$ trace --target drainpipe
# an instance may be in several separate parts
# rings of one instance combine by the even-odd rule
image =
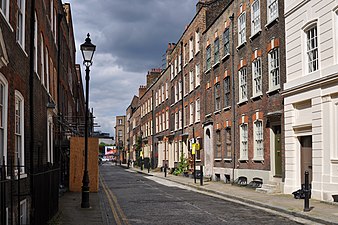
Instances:
[[[236,126],[236,112],[235,85],[235,73],[234,68],[235,70],[234,63],[234,14],[233,14],[228,18],[231,20],[232,38],[232,48],[231,52],[232,64],[232,106],[232,135],[233,155],[233,163],[232,180],[232,184],[234,184],[235,178],[234,179],[236,164],[236,145],[235,140],[236,142],[235,134],[236,134],[235,130]]]
[[[182,108],[181,113],[182,122],[181,123],[182,128],[181,129],[181,141],[182,139],[181,146],[181,153],[183,156],[183,142],[184,124],[184,99],[183,101],[184,95],[184,86],[183,81],[184,73],[183,56],[183,43],[181,40],[180,45],[180,51],[181,59],[179,63],[181,66],[181,93],[182,91],[181,98],[181,104]]]
[[[31,123],[30,130],[30,134],[31,132],[30,139],[30,171],[27,173],[30,173],[30,177],[31,199],[32,202],[31,207],[33,213],[31,213],[31,219],[30,217],[31,224],[34,224],[35,201],[34,184],[34,168],[33,170],[34,164],[33,162],[34,158],[33,154],[34,152],[34,128],[33,124],[35,124],[34,121],[34,108],[35,110],[34,103],[34,75],[35,77],[34,70],[34,40],[35,34],[34,30],[35,24],[35,0],[31,0],[31,10],[30,29],[30,51],[29,72],[30,70],[29,83],[30,87],[29,92],[30,115],[29,119],[30,125]],[[18,182],[20,183],[19,179]]]
[[[154,168],[155,161],[154,158],[155,142],[155,132],[156,132],[155,128],[156,124],[154,124],[154,122],[153,123],[151,128],[152,130],[152,143],[151,160],[151,166],[154,170],[155,166]],[[156,121],[155,114],[155,103],[154,94],[154,90],[152,88],[152,94],[151,96],[152,100],[151,104],[152,102],[152,121],[155,121]],[[157,165],[156,166],[157,168]]]

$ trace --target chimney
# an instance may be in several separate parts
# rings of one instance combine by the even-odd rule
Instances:
[[[145,93],[147,89],[147,87],[143,85],[142,84],[139,88],[139,98],[141,98]]]
[[[152,69],[149,71],[148,72],[146,80],[147,78],[147,87],[148,87],[161,75],[162,69],[160,68],[154,68]]]

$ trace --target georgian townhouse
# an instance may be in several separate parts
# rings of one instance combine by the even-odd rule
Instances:
[[[139,123],[139,97],[135,95],[134,96],[131,102],[131,103],[126,110],[126,138],[127,160],[130,160],[135,161],[136,157],[135,152],[135,148],[137,136],[137,130],[134,130],[138,127]]]
[[[161,74],[161,69],[151,69],[148,73],[146,77],[146,86],[142,86],[139,88],[140,108],[141,117],[140,120],[140,131],[142,142],[141,141],[142,150],[140,154],[142,158],[146,164],[151,163],[152,167],[157,167],[157,158],[158,154],[157,150],[154,146],[154,132],[155,116],[153,111],[155,102],[154,95],[155,97],[155,90],[152,88],[154,83],[158,78]]]
[[[59,119],[61,114],[66,115],[75,108],[74,99],[78,98],[74,95],[74,91],[81,93],[78,86],[74,87],[72,81],[78,82],[75,67],[75,50],[71,16],[69,5],[66,11],[61,1],[55,0],[37,1],[14,1],[4,0],[0,6],[0,50],[1,66],[0,70],[1,112],[1,144],[0,149],[1,163],[1,208],[0,214],[1,224],[45,224],[58,211],[58,201],[60,178],[60,155],[62,140],[66,138],[60,130],[62,126]],[[62,81],[66,87],[62,95],[59,86]],[[11,181],[15,181],[15,187],[10,186]]]
[[[162,167],[169,166],[168,161],[169,163],[169,146],[168,137],[170,133],[169,126],[170,98],[169,94],[170,94],[169,90],[170,82],[170,71],[168,66],[166,69],[162,71],[160,76],[158,78],[154,83],[151,88],[154,94],[153,95],[154,108],[153,110],[154,120],[153,128],[154,144],[155,154],[153,155],[154,159],[154,167]]]
[[[283,101],[280,92],[285,81],[285,63],[283,1],[272,1],[254,0],[252,1],[229,1],[223,12],[212,22],[203,35],[205,94],[206,101],[205,106],[205,115],[204,138],[206,174],[212,175],[214,179],[222,179],[248,183],[254,180],[264,183],[275,183],[275,189],[280,190],[283,174],[283,138],[282,134],[283,114]]]
[[[312,198],[327,201],[333,201],[332,195],[338,195],[338,86],[338,37],[337,33],[338,23],[338,5],[336,1],[285,1],[286,43],[287,47],[286,56],[287,67],[286,71],[287,81],[284,88],[285,134],[285,180],[284,193],[290,193],[299,189],[305,180],[305,171],[308,171],[311,188]]]

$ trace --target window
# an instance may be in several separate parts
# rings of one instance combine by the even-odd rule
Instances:
[[[46,81],[45,85],[47,89],[48,94],[49,92],[49,85],[50,87],[49,80],[50,77],[49,72],[49,56],[47,47],[46,46],[45,53],[45,67],[46,71],[45,72],[46,78],[45,82]]]
[[[122,125],[122,119],[118,119],[118,124],[121,125]]]
[[[315,26],[311,28],[306,32],[307,38],[307,49],[308,67],[308,72],[310,73],[315,71],[318,70],[318,48],[317,31],[317,27]]]
[[[222,155],[221,142],[222,144],[221,137],[221,132],[220,130],[216,130],[216,140],[214,141],[216,141],[215,145],[216,143],[215,154],[215,159],[221,159]]]
[[[0,8],[1,6],[1,11],[8,21],[9,17],[9,0],[2,0],[0,1],[1,3]]]
[[[179,100],[182,99],[183,92],[182,87],[183,83],[182,85],[182,80],[180,80],[179,83],[178,87],[179,89],[179,94],[178,98]]]
[[[156,104],[156,108],[159,104],[159,100],[158,97],[159,99],[158,93],[156,90],[155,94]]]
[[[187,87],[188,80],[187,79],[187,75],[188,74],[184,75],[183,80],[183,85],[184,95],[188,94],[189,91]]]
[[[246,14],[244,11],[238,18],[238,44],[239,46],[245,43],[246,41]]]
[[[199,97],[196,101],[196,106],[195,110],[196,108],[195,117],[195,122],[199,122],[200,120],[200,101]]]
[[[164,89],[164,85],[163,83],[161,87],[162,97],[162,103],[165,99],[164,93],[165,95]]]
[[[178,91],[179,87],[178,89],[178,83],[176,83],[175,86],[175,101],[176,103],[179,99],[179,89]]]
[[[48,117],[47,124],[47,162],[52,163],[54,163],[54,130],[53,115],[49,113],[47,119]]]
[[[214,64],[217,64],[219,61],[219,38],[217,38],[214,42]]]
[[[118,139],[121,139],[122,137],[122,130],[118,130]]]
[[[189,84],[189,90],[190,92],[193,91],[194,87],[194,74],[192,70],[189,72],[189,77],[190,81],[189,79],[190,86]]]
[[[181,53],[178,57],[178,72],[180,72],[182,68],[182,57]]]
[[[162,124],[162,118],[161,113],[158,118],[159,127],[159,131],[160,133],[163,129]]]
[[[230,78],[228,75],[224,80],[224,107],[230,107],[230,103],[231,105],[230,100]]]
[[[165,130],[166,128],[166,124],[165,115],[166,114],[162,113],[162,130]]]
[[[170,66],[171,80],[174,78],[174,66],[172,63]]]
[[[230,49],[229,34],[229,29],[226,29],[223,34],[223,38],[224,50],[224,56],[226,56],[230,54]]]
[[[197,150],[196,153],[196,160],[199,160],[200,162],[201,158],[201,151],[203,147],[202,144],[202,139],[199,137],[196,138],[196,143],[200,144],[200,150]]]
[[[178,130],[179,126],[179,116],[177,111],[175,114],[175,130]]]
[[[168,89],[168,83],[167,81],[165,85],[167,86],[165,86],[166,92],[166,98],[167,100],[169,96],[168,92],[169,94]]]
[[[207,70],[211,69],[211,49],[210,45],[209,45],[206,50],[206,70],[209,71]]]
[[[219,82],[215,84],[215,111],[217,111],[221,109],[221,95],[220,84]]]
[[[37,70],[38,66],[37,60],[38,48],[38,30],[37,15],[35,11],[34,18],[34,72],[38,73],[38,68]]]
[[[25,153],[24,148],[24,99],[20,92],[16,91],[15,92],[15,157],[14,162],[18,169],[16,170],[22,174],[25,172],[24,167],[25,158],[24,153]]]
[[[188,125],[189,117],[188,105],[187,104],[184,108],[184,115],[185,113],[184,118],[184,127],[186,127]]]
[[[196,75],[195,85],[196,87],[200,85],[200,66],[201,65],[197,64],[195,66],[195,77]]]
[[[178,67],[177,69],[178,63],[177,62],[177,58],[175,58],[174,63],[174,74],[175,78],[177,75]]]
[[[193,49],[193,39],[192,37],[189,41],[189,61],[193,59],[194,52]]]
[[[226,128],[225,131],[225,158],[227,159],[231,159],[232,155],[231,146],[231,130],[230,128]]]
[[[25,35],[25,0],[17,0],[18,7],[17,22],[17,28],[16,39],[23,49],[25,48],[24,43],[26,42],[24,41]]]
[[[50,26],[51,24],[50,28],[53,33],[53,29],[54,27],[53,25],[54,21],[53,23],[54,15],[53,17],[54,10],[53,1],[55,0],[51,0],[50,3]]]
[[[241,69],[240,68],[239,73],[240,78],[239,89],[240,89],[239,98],[240,102],[243,101],[247,100],[247,78],[246,69],[245,67]]]
[[[169,129],[169,110],[167,110],[166,113],[166,129]]]
[[[45,58],[44,51],[44,40],[42,34],[41,35],[41,50],[40,54],[41,53],[40,55],[41,59],[40,61],[41,65],[40,63],[41,69],[41,82],[44,86],[45,85],[44,80],[44,56]]]
[[[278,17],[278,0],[269,0],[267,1],[268,7],[267,6],[268,13],[267,11],[268,17],[268,23],[272,22],[274,20]]]
[[[269,79],[270,81],[269,90],[274,90],[279,88],[280,87],[280,83],[279,66],[279,53],[278,48],[275,48],[271,50],[268,55],[269,67]]]
[[[261,30],[260,19],[260,1],[258,0],[256,0],[252,3],[251,8],[251,19],[252,17],[251,26],[251,34],[252,36]]]
[[[195,33],[195,54],[197,54],[200,50],[199,46],[200,42],[200,33],[198,29]]]
[[[7,163],[7,119],[8,105],[7,101],[8,91],[8,85],[7,81],[1,73],[0,75],[0,165],[3,165],[3,160],[5,157],[5,166]]]
[[[248,158],[248,126],[247,124],[243,124],[241,125],[240,126],[240,160],[247,160]]]
[[[187,48],[187,44],[185,44],[183,50],[183,64],[186,65],[188,60],[186,58]]]
[[[178,111],[179,115],[179,128],[182,128],[182,122],[183,118],[182,111],[181,109]]]
[[[254,136],[255,140],[254,145],[255,152],[254,153],[254,158],[256,159],[263,160],[264,155],[263,146],[263,130],[262,121],[258,120],[254,123]]]
[[[192,103],[190,103],[190,120],[189,118],[190,124],[193,124],[194,120],[194,104]]]
[[[26,199],[20,202],[20,225],[24,225],[28,224],[27,209],[27,203]]]
[[[261,58],[258,58],[252,62],[252,66],[253,82],[253,96],[257,96],[261,94],[262,92],[262,73],[261,62]]]

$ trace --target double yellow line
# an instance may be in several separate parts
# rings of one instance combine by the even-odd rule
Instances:
[[[113,214],[115,221],[117,225],[130,225],[126,216],[118,203],[116,196],[113,194],[106,184],[103,177],[101,175],[100,178],[101,185],[107,197],[108,201],[109,204]]]

